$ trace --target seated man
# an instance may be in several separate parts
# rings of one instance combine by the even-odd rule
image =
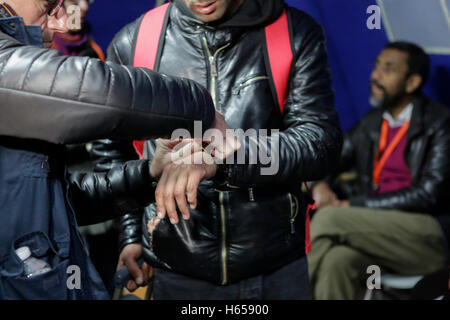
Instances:
[[[339,200],[327,182],[323,181],[314,185],[313,194],[319,209],[312,221],[311,228],[312,250],[308,258],[312,295],[316,299],[358,299],[358,291],[370,276],[366,271],[369,265],[378,265],[382,270],[407,275],[431,273],[443,267],[446,261],[446,238],[449,234],[447,219],[450,206],[448,195],[450,184],[450,111],[422,95],[421,88],[429,75],[430,59],[422,49],[412,43],[398,42],[388,44],[378,57],[371,78],[371,102],[376,108],[367,114],[355,128],[346,135],[340,162],[339,172],[355,168],[357,175],[357,194],[346,200]]]

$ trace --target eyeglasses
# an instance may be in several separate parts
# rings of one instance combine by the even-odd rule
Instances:
[[[49,16],[53,16],[57,14],[61,8],[64,2],[64,0],[47,0],[50,6],[48,13]]]

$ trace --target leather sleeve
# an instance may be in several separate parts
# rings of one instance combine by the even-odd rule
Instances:
[[[142,240],[142,233],[143,231],[141,226],[143,222],[143,210],[137,210],[137,211],[125,214],[125,215],[115,220],[115,224],[119,232],[119,240],[118,238],[119,246],[119,254],[123,249],[124,247],[130,244],[135,243],[140,243]]]
[[[75,212],[79,213],[77,219],[80,225],[88,225],[98,223],[118,217],[124,214],[146,206],[153,202],[156,184],[150,174],[149,167],[149,162],[145,160],[137,160],[127,162],[108,171],[103,173],[75,173],[70,176],[69,183],[73,203]]]
[[[203,121],[203,127],[209,128],[214,121],[215,111],[211,97],[205,88],[190,80],[165,76],[143,68],[133,68],[129,66],[121,66],[111,62],[104,63],[97,59],[85,57],[72,57],[64,56],[54,50],[25,46],[0,31],[0,114],[0,135],[22,138],[36,139],[58,144],[80,143],[104,138],[123,139],[144,139],[170,135],[176,128],[183,128],[193,131],[194,120]]]
[[[288,90],[288,95],[283,117],[284,127],[279,134],[273,134],[265,140],[246,138],[245,153],[246,165],[237,164],[228,166],[228,182],[232,185],[242,187],[254,187],[278,184],[297,183],[301,181],[312,181],[322,179],[328,174],[332,172],[337,165],[342,143],[342,135],[337,113],[334,106],[334,94],[323,32],[320,26],[311,17],[297,11],[290,11],[293,16],[294,43],[296,55],[294,58],[295,64]],[[278,161],[278,165],[272,166],[275,172],[269,171],[263,174],[261,169],[270,167],[269,165],[251,164],[250,159],[259,159],[255,152],[266,151],[265,145],[267,145],[273,161]],[[251,148],[255,144],[259,148]]]
[[[90,152],[91,156],[95,163],[94,170],[100,172],[109,170],[130,160],[139,158],[132,144],[132,140],[119,140],[103,139],[94,141]],[[114,63],[122,65],[133,65],[133,58],[132,54],[134,46],[133,44],[136,31],[140,23],[141,19],[138,20],[122,28],[112,41],[108,48],[107,55],[107,60]],[[143,209],[139,209],[127,213],[115,220],[115,225],[119,234],[119,252],[121,252],[125,246],[134,243],[140,243],[142,240],[142,233]]]

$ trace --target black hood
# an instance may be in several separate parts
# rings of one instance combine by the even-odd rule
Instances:
[[[216,27],[249,27],[264,26],[272,22],[280,16],[285,6],[284,0],[244,0],[243,4],[242,4],[231,18],[212,24]],[[173,0],[176,6],[185,14],[193,18],[194,17],[190,10],[186,6],[182,0]]]

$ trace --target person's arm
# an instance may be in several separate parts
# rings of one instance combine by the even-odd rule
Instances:
[[[337,113],[334,107],[334,96],[324,37],[321,27],[311,18],[305,15],[295,20],[293,27],[296,54],[293,74],[289,86],[288,95],[283,117],[284,128],[277,135],[273,135],[267,138],[267,144],[272,154],[272,161],[278,157],[278,164],[273,165],[273,171],[262,174],[261,168],[268,168],[270,165],[248,164],[250,158],[258,159],[257,152],[264,147],[263,142],[249,137],[244,145],[246,164],[227,165],[227,180],[230,185],[242,187],[253,187],[311,181],[322,179],[329,173],[333,171],[338,162],[342,141],[342,136]],[[252,144],[259,148],[251,148]],[[238,156],[243,150],[238,150]]]
[[[37,139],[60,144],[85,142],[104,138],[127,139],[143,139],[161,136],[170,136],[173,130],[181,128],[193,131],[194,120],[203,121],[203,130],[209,128],[215,120],[215,111],[211,97],[205,88],[190,80],[170,77],[156,73],[146,69],[121,66],[110,62],[104,63],[99,60],[85,57],[71,57],[63,56],[55,50],[44,49],[23,45],[12,38],[0,32],[0,114],[0,135],[22,138]]]
[[[441,123],[435,123],[435,131],[428,142],[427,154],[421,168],[420,178],[409,187],[393,192],[382,194],[378,194],[364,195],[350,199],[350,206],[361,206],[370,208],[391,209],[396,209],[411,212],[434,212],[439,210],[439,204],[448,201],[448,194],[450,174],[450,118],[443,113]]]
[[[150,170],[149,161],[143,160],[136,160],[127,162],[120,166],[115,167],[107,172],[99,173],[74,173],[70,175],[69,180],[72,201],[79,225],[88,225],[97,223],[119,217],[125,213],[147,206],[155,200],[156,181],[151,177]]]

